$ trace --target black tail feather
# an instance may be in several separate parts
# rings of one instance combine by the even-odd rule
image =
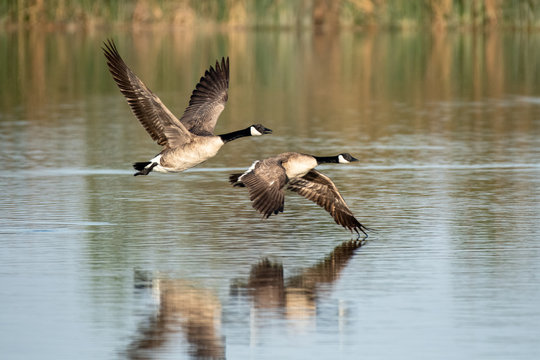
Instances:
[[[239,177],[244,174],[240,173],[236,173],[238,174],[231,174],[229,177],[229,181],[233,186],[238,187],[244,187],[246,186],[242,183],[238,181]]]
[[[133,164],[133,167],[139,171],[135,173],[134,176],[143,175],[147,175],[151,172],[154,167],[158,165],[158,163],[146,162],[137,162]]]
[[[146,162],[135,162],[133,165],[134,168],[138,171],[142,171],[145,167],[151,163],[152,162],[148,161]]]

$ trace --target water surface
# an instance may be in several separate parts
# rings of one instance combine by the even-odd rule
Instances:
[[[225,54],[231,57],[230,98],[216,131],[226,132],[259,122],[274,130],[274,135],[228,143],[215,158],[183,174],[133,177],[130,163],[147,159],[159,151],[132,115],[109,76],[99,47],[108,34],[71,35],[41,34],[0,34],[0,52],[5,64],[0,72],[0,151],[2,158],[0,214],[0,349],[9,359],[163,359],[196,358],[261,359],[366,358],[375,359],[418,358],[531,359],[540,352],[540,279],[539,221],[540,217],[540,77],[539,35],[511,33],[427,35],[346,33],[318,36],[303,33],[266,31],[200,34],[113,34],[127,63],[174,112],[180,115],[199,76],[210,63]],[[361,223],[376,229],[363,246],[322,209],[295,194],[287,194],[285,212],[264,222],[251,207],[246,191],[228,186],[227,174],[247,168],[253,160],[286,151],[298,151],[327,156],[347,151],[362,160],[348,166],[320,166],[320,170],[332,178]]]

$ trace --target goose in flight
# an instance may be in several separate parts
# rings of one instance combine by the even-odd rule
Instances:
[[[229,180],[233,186],[247,187],[253,207],[266,218],[273,214],[277,214],[284,211],[284,188],[295,192],[314,202],[325,209],[332,216],[336,223],[358,234],[363,233],[367,239],[369,229],[361,224],[354,216],[335,185],[330,178],[313,169],[320,164],[327,163],[346,163],[359,161],[346,152],[335,156],[321,157],[293,152],[286,152],[270,158],[255,161],[247,171],[242,174],[231,174]]]
[[[200,79],[191,96],[188,106],[179,120],[161,101],[131,70],[125,63],[119,54],[115,44],[112,40],[108,40],[102,49],[107,60],[107,64],[115,82],[126,99],[134,114],[155,142],[163,147],[162,151],[149,161],[133,163],[134,168],[138,171],[133,175],[146,175],[153,170],[160,172],[181,172],[197,165],[216,155],[220,148],[226,143],[235,139],[248,136],[258,136],[273,132],[260,124],[254,124],[244,129],[220,135],[213,134],[218,118],[225,107],[228,97],[229,75],[229,59],[222,58],[221,63],[216,61],[215,68],[211,66]]]

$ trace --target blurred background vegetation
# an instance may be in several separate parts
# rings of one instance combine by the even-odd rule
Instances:
[[[5,30],[39,26],[48,29],[81,29],[89,30],[106,27],[175,26],[194,26],[256,28],[309,28],[328,29],[348,27],[391,28],[405,29],[424,28],[440,29],[457,28],[502,27],[527,29],[540,28],[540,0],[295,0],[289,1],[277,0],[48,0],[0,0],[0,23]]]

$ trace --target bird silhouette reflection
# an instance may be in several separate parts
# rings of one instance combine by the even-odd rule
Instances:
[[[156,359],[160,357],[158,351],[178,342],[173,340],[175,334],[183,333],[189,345],[188,352],[191,357],[197,359],[225,359],[225,347],[223,339],[220,334],[221,316],[221,304],[219,300],[211,291],[198,287],[189,281],[178,279],[147,279],[142,281],[136,281],[136,288],[151,287],[158,304],[158,309],[145,320],[139,324],[137,335],[128,347],[127,354],[130,359]]]
[[[192,359],[225,359],[225,343],[222,334],[222,306],[218,297],[211,291],[186,280],[148,277],[141,273],[136,272],[135,289],[141,291],[151,288],[158,307],[139,324],[137,331],[126,352],[130,359],[159,359],[161,351],[176,351],[169,348],[179,342],[174,340],[175,335],[183,334],[189,346],[187,351]],[[236,281],[231,286],[231,297],[238,296],[249,301],[255,309],[271,309],[283,314],[287,319],[309,318],[316,309],[317,296],[337,280],[356,250],[364,243],[359,240],[351,240],[342,243],[322,260],[292,276],[284,279],[284,269],[281,263],[264,258],[252,266],[248,279]],[[247,320],[226,316],[227,322]]]
[[[322,292],[338,279],[341,273],[358,248],[362,246],[363,241],[359,240],[344,241],[322,260],[310,267],[300,271],[298,274],[285,278],[282,263],[272,261],[267,258],[262,259],[252,267],[247,283],[238,281],[231,287],[231,294],[236,295],[245,293],[251,298],[256,309],[282,309],[286,317],[303,317],[308,316],[315,311],[317,296]]]

